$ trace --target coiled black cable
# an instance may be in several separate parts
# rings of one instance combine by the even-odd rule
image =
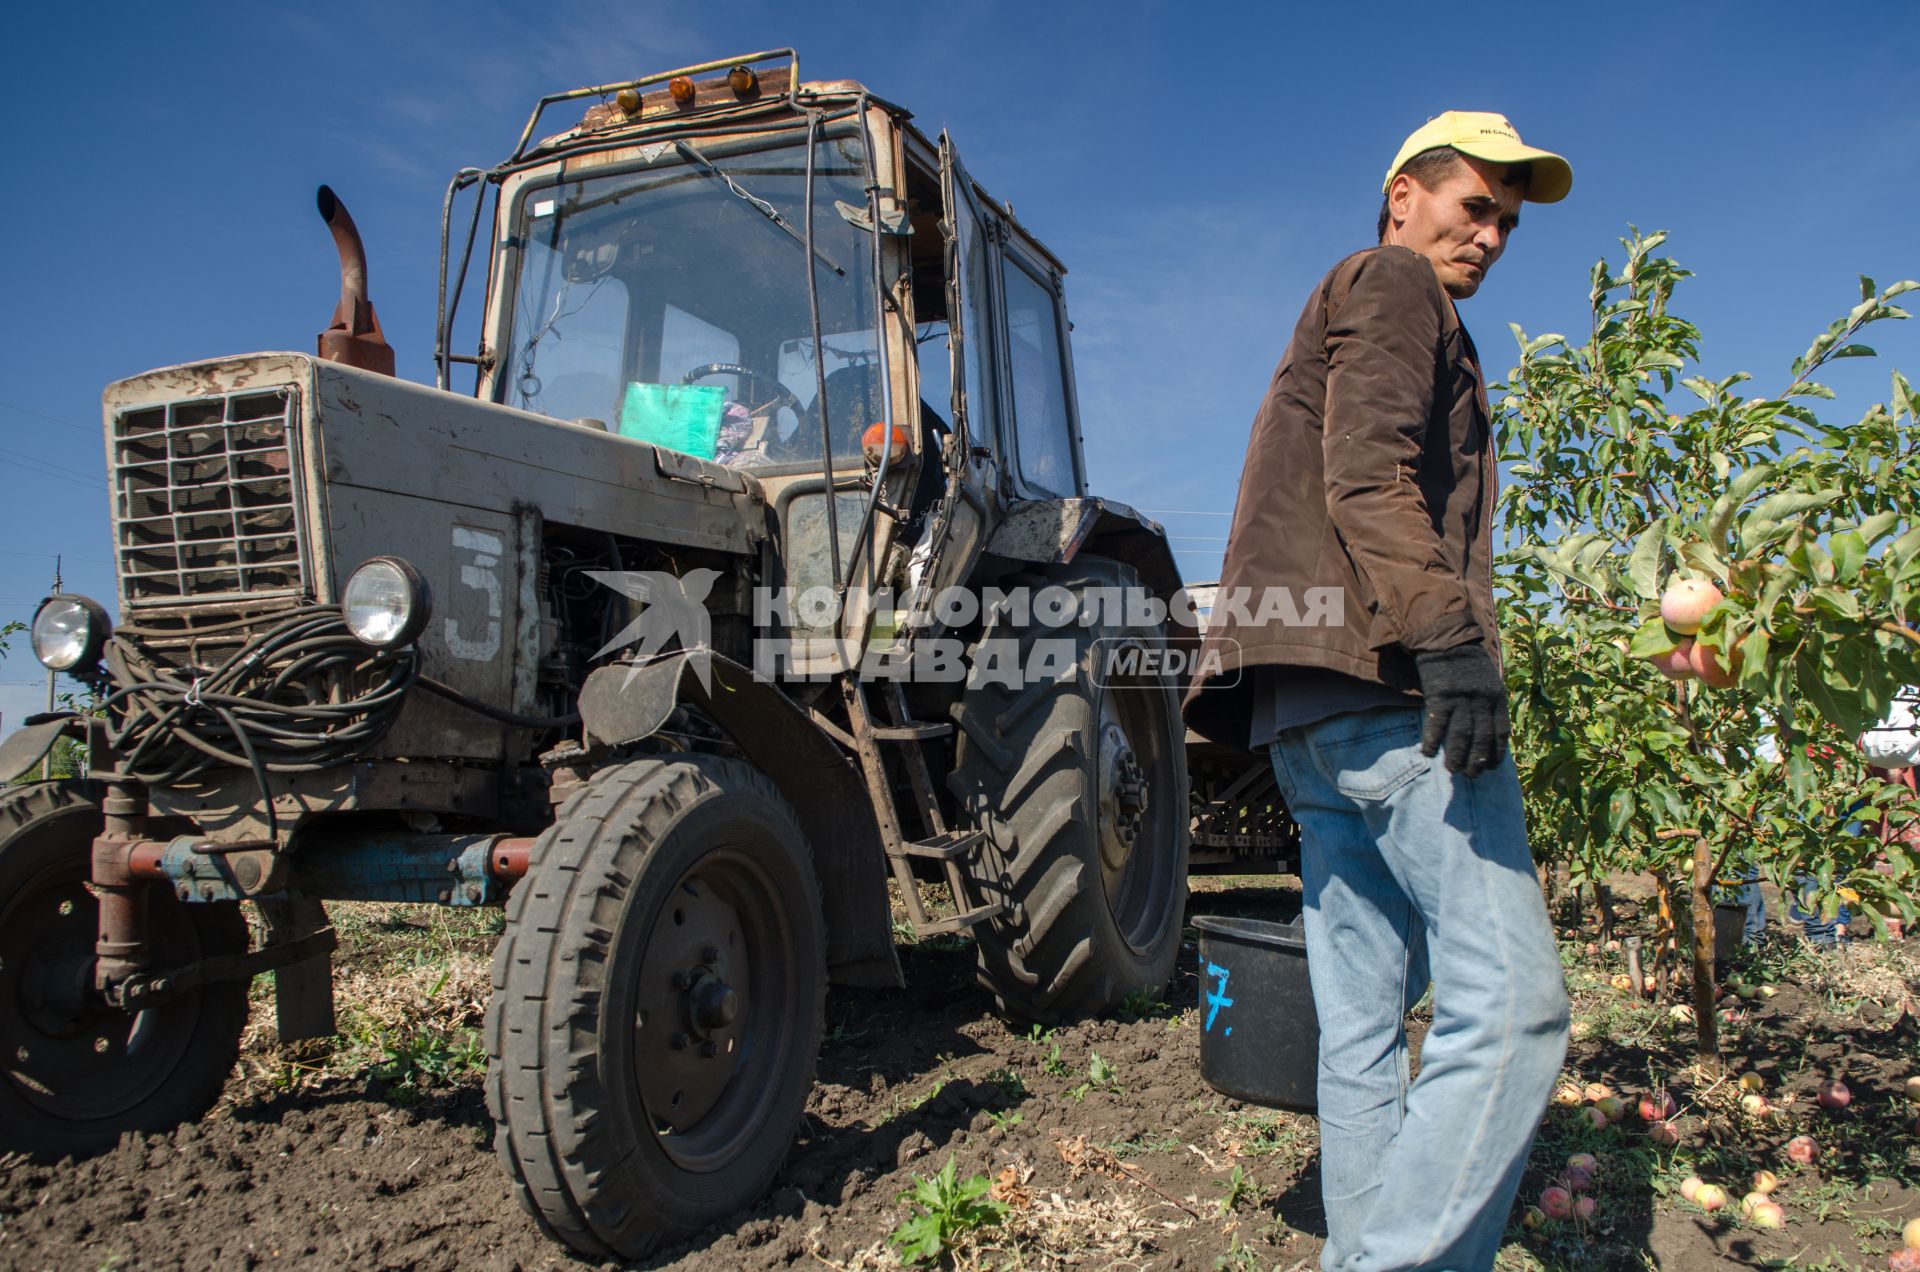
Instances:
[[[272,627],[251,637],[219,668],[197,676],[155,662],[127,631],[116,633],[105,649],[111,690],[105,701],[109,740],[122,774],[147,784],[173,784],[188,781],[216,765],[240,765],[252,770],[271,824],[278,830],[267,773],[315,771],[353,760],[390,728],[419,672],[417,655],[413,649],[391,652],[373,650],[352,636],[337,606],[310,606],[292,611]]]

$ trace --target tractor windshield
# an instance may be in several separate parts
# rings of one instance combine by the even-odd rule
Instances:
[[[803,239],[806,155],[803,144],[756,149],[669,141],[643,148],[638,167],[612,174],[529,186],[519,194],[511,333],[505,347],[504,390],[507,404],[561,419],[599,421],[614,431],[722,463],[754,467],[819,465],[822,440]],[[870,239],[848,216],[866,219],[862,149],[857,138],[826,135],[817,141],[814,178],[814,265],[826,376],[824,402],[835,458],[859,459],[861,431],[883,417],[884,386],[876,353]]]

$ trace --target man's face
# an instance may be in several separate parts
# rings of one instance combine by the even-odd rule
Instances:
[[[1443,288],[1456,300],[1471,297],[1504,250],[1509,236],[1518,223],[1524,187],[1503,182],[1506,167],[1461,154],[1458,161],[1432,191],[1404,173],[1396,176],[1389,190],[1390,221],[1385,241],[1410,248],[1429,259]]]

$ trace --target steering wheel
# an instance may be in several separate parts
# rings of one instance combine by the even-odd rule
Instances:
[[[683,376],[682,384],[692,384],[698,380],[718,375],[732,375],[740,378],[742,390],[751,390],[748,396],[761,398],[760,404],[748,407],[749,414],[757,416],[771,407],[777,412],[780,408],[790,408],[798,419],[802,417],[801,403],[795,394],[776,379],[737,364],[714,362],[695,367]]]

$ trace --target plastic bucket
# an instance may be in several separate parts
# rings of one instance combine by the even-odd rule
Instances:
[[[1723,975],[1739,947],[1743,937],[1746,918],[1746,909],[1744,905],[1732,905],[1720,904],[1713,908],[1714,942],[1714,957],[1719,974]]]
[[[1286,924],[1237,917],[1197,916],[1193,921],[1200,934],[1201,1071],[1204,1082],[1226,1095],[1260,1105],[1306,1111],[1316,1109],[1319,1032],[1310,986],[1304,936],[1298,921]]]

